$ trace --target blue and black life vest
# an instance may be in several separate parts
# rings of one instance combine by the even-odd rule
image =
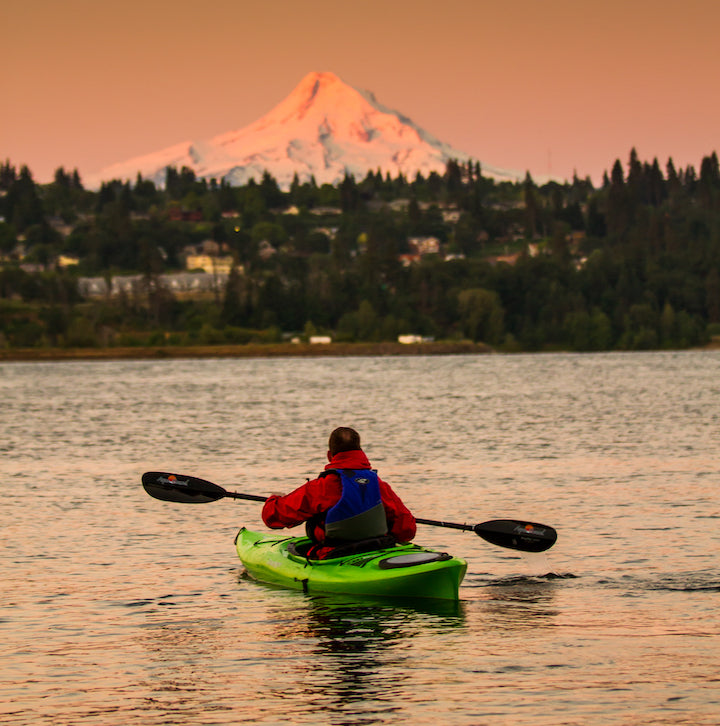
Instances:
[[[387,520],[384,506],[381,497],[377,473],[372,470],[335,469],[323,473],[335,472],[341,478],[342,492],[339,501],[327,511],[325,522],[326,539],[336,541],[356,541],[387,534]]]

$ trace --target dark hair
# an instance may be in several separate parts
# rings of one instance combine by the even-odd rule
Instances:
[[[354,429],[346,427],[338,427],[331,433],[328,446],[331,456],[341,452],[361,449],[360,436]]]

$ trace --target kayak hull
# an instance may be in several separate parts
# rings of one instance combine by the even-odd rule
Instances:
[[[329,593],[384,597],[458,600],[459,587],[468,566],[464,560],[413,544],[402,544],[388,548],[322,560],[310,560],[295,552],[295,548],[301,548],[310,541],[305,537],[289,537],[282,535],[258,533],[242,528],[236,538],[236,546],[239,557],[251,577],[259,581],[308,592]]]

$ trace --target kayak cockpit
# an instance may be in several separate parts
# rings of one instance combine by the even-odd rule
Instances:
[[[352,542],[345,542],[334,545],[331,552],[322,557],[322,560],[343,558],[359,554],[371,552],[392,550],[397,544],[395,538],[390,535],[385,535]],[[315,544],[308,537],[288,543],[287,550],[289,554],[295,556],[317,561],[321,558],[313,557],[312,551]]]

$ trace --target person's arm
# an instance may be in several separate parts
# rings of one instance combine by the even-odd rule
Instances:
[[[401,500],[394,492],[388,484],[380,480],[381,496],[385,507],[388,524],[389,533],[393,535],[398,542],[409,542],[416,536],[416,523],[414,517]]]
[[[284,496],[272,495],[268,498],[263,507],[262,514],[263,522],[270,528],[294,527],[304,522],[317,513],[325,511],[336,502],[339,497],[337,478],[329,476],[310,481],[302,485],[292,492]]]

